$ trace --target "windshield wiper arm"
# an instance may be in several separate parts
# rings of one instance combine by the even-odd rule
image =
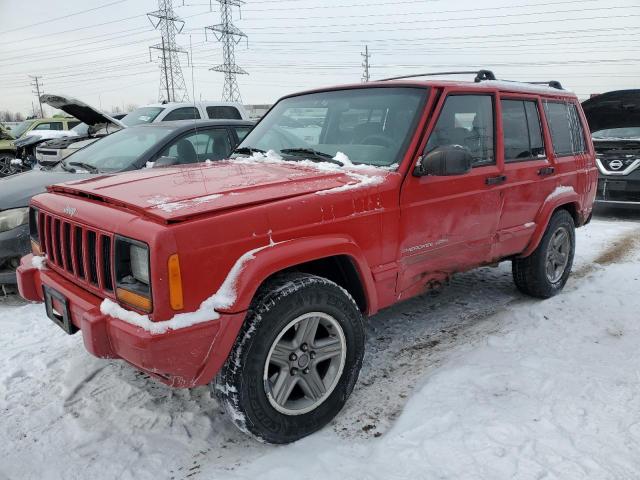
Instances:
[[[236,149],[231,153],[236,154],[234,153],[245,154],[262,153],[266,153],[265,151],[254,147],[241,147]]]
[[[78,167],[89,171],[91,173],[100,173],[100,172],[98,168],[90,164],[82,162],[67,162],[66,164],[70,166]]]
[[[298,156],[300,154],[307,155],[311,155],[315,158],[308,158],[309,160],[314,161],[329,162],[340,166],[344,166],[344,163],[338,160],[335,160],[331,155],[309,148],[289,148],[280,150],[280,152],[285,154]]]

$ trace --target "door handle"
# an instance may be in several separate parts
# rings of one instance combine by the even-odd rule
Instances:
[[[549,167],[543,167],[538,171],[538,175],[541,176],[546,176],[555,173],[555,168],[551,166],[547,166]]]
[[[485,181],[486,185],[495,185],[503,183],[508,179],[505,175],[499,175],[501,176],[491,177],[487,177]]]

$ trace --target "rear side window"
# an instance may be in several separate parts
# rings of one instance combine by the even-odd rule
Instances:
[[[537,106],[537,102],[533,101],[515,100],[501,100],[504,140],[504,155],[505,161],[510,162],[542,158],[545,156],[543,140],[540,119]]]
[[[207,106],[206,109],[207,114],[210,119],[242,119],[242,118],[238,109],[232,106]]]
[[[33,130],[62,130],[63,126],[62,122],[51,122],[49,123],[42,123],[36,126]]]
[[[555,102],[548,101],[544,103],[545,113],[550,128],[553,143],[554,151],[557,156],[568,156],[587,152],[584,131],[578,113],[577,108],[573,103]]]
[[[446,100],[434,129],[427,144],[426,154],[440,147],[449,146],[461,146],[467,149],[473,157],[473,167],[495,164],[494,147],[494,129],[493,98],[488,95],[449,95]]]
[[[190,120],[193,119],[201,119],[200,114],[196,107],[182,107],[174,110],[168,113],[162,121]]]

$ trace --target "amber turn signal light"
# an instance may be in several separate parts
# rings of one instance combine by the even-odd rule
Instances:
[[[31,240],[31,243],[32,253],[37,256],[41,256],[42,254],[42,252],[40,244],[34,240]]]
[[[117,288],[116,293],[118,300],[146,312],[150,312],[152,305],[151,299],[127,290],[121,288]]]
[[[171,308],[175,310],[180,310],[184,308],[183,297],[183,293],[179,258],[178,254],[174,254],[169,257],[168,264],[169,292]]]

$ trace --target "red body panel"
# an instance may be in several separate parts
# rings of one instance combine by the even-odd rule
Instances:
[[[546,119],[542,118],[547,157],[521,163],[504,163],[500,102],[501,96],[541,101],[545,98],[560,99],[580,105],[574,95],[561,91],[506,88],[498,85],[451,82],[393,82],[397,85],[429,88],[429,99],[398,170],[370,173],[381,178],[377,184],[359,188],[331,191],[352,181],[346,172],[322,171],[288,162],[260,165],[231,161],[199,166],[146,171],[82,181],[53,187],[48,193],[35,197],[32,205],[62,221],[75,222],[94,230],[133,238],[149,244],[153,303],[152,322],[165,321],[179,313],[192,312],[217,291],[234,265],[245,253],[259,248],[242,269],[236,281],[237,298],[230,307],[213,311],[211,321],[154,335],[141,328],[100,313],[100,304],[105,297],[115,301],[114,295],[74,281],[73,275],[53,264],[40,271],[31,266],[31,257],[25,257],[18,271],[19,289],[24,298],[42,302],[42,284],[55,288],[68,299],[73,323],[81,329],[87,349],[97,356],[122,358],[169,384],[184,387],[209,383],[228,356],[252,299],[262,282],[274,273],[310,261],[336,256],[349,257],[359,276],[368,314],[424,291],[454,273],[517,255],[529,255],[536,247],[554,210],[562,206],[572,209],[580,226],[589,217],[596,189],[597,173],[593,148],[589,139],[587,154],[556,159]],[[495,99],[495,165],[476,168],[464,176],[442,177],[412,175],[447,94],[476,92],[489,93]],[[169,305],[167,258],[179,254],[185,307],[175,312]],[[487,186],[486,178],[504,174],[506,182]],[[538,174],[542,167],[554,167],[554,173],[543,178]],[[160,208],[156,205],[161,197],[175,206]],[[360,85],[342,88],[364,88]]]

